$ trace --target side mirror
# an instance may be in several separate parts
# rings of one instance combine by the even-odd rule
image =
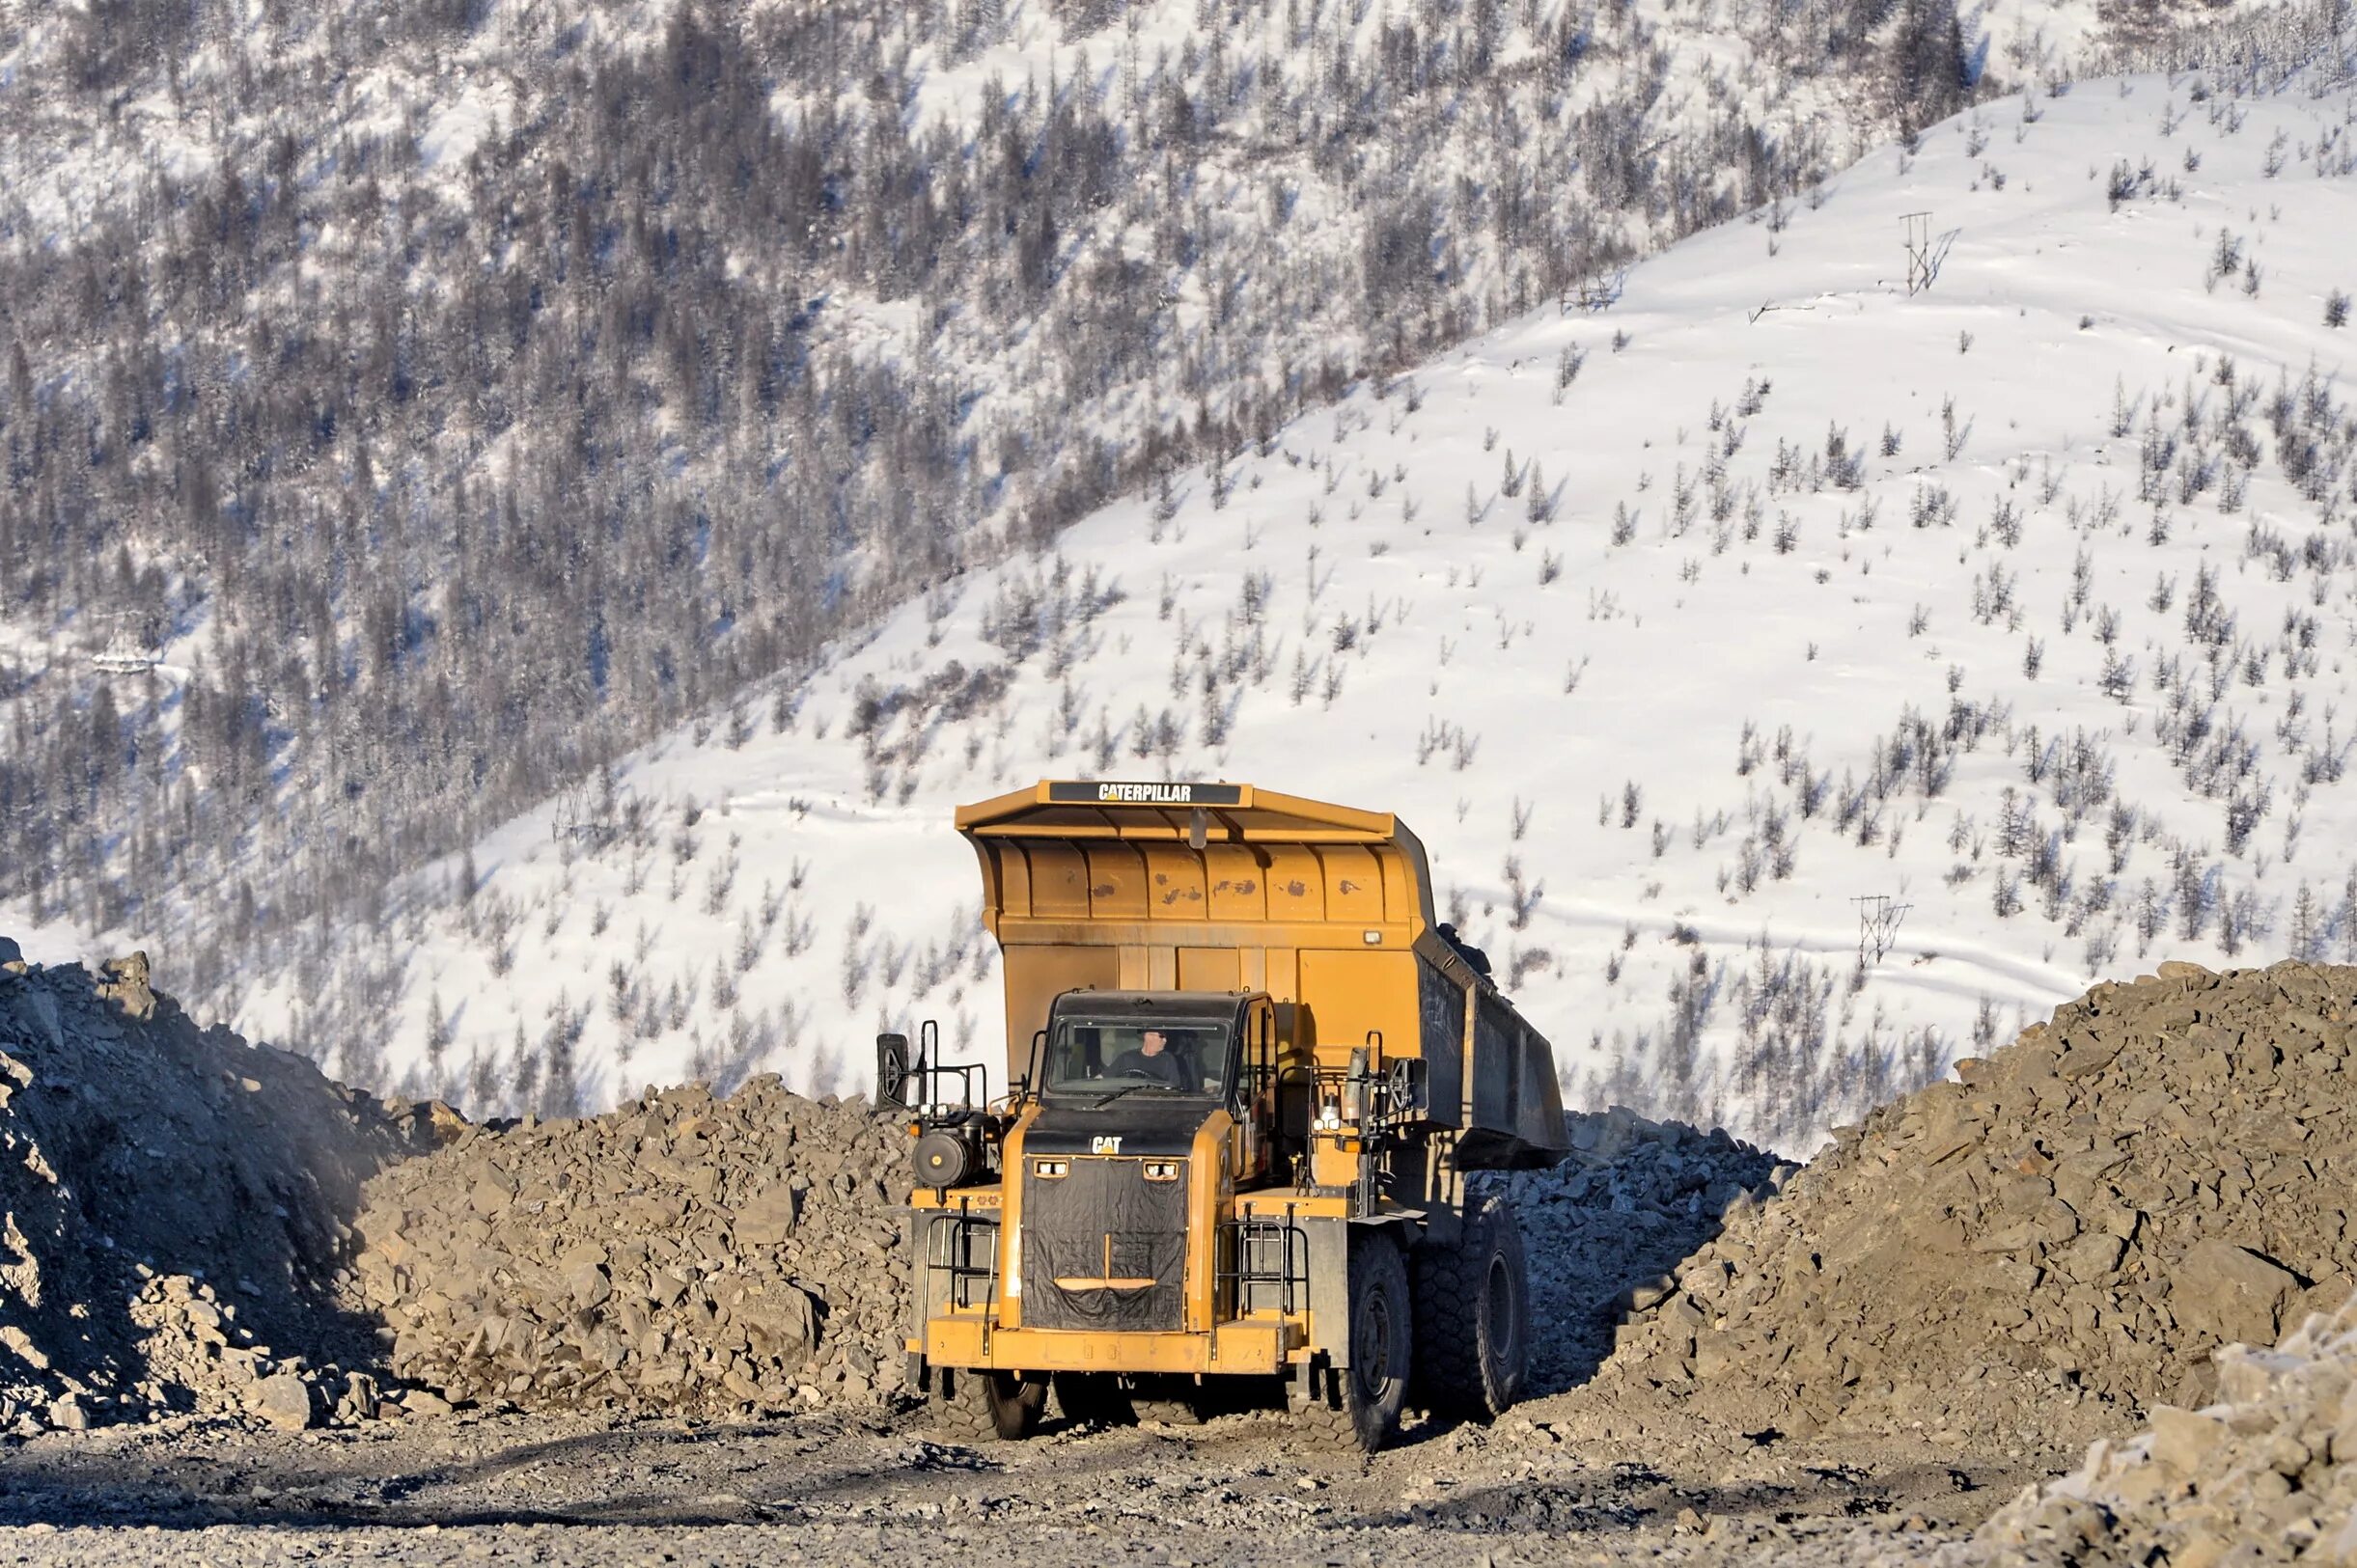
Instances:
[[[909,1042],[906,1034],[888,1032],[879,1034],[876,1039],[877,1074],[874,1103],[879,1110],[888,1106],[911,1110],[908,1098],[910,1072]]]
[[[1046,1071],[1046,1051],[1047,1032],[1042,1029],[1035,1032],[1031,1041],[1025,1070],[1016,1080],[1012,1088],[1012,1097],[1018,1101],[1026,1100],[1040,1087],[1043,1087]]]

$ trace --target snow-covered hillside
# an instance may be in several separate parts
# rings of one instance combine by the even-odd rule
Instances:
[[[2357,949],[2357,805],[2342,774],[2356,722],[2350,387],[2340,362],[2357,221],[2357,100],[2344,81],[2244,97],[2219,73],[2087,82],[2062,96],[2002,99],[1868,158],[1803,202],[1696,237],[1629,272],[1616,301],[1593,312],[1544,310],[1281,431],[1222,468],[1098,512],[1042,556],[966,579],[884,620],[808,680],[763,690],[490,836],[472,852],[472,896],[450,863],[402,884],[381,928],[349,929],[240,1008],[239,1026],[340,1051],[340,1067],[483,1097],[607,1100],[647,1081],[773,1068],[812,1087],[856,1087],[872,1032],[938,1016],[952,1040],[995,1053],[996,974],[950,807],[1046,776],[1224,778],[1398,812],[1427,839],[1443,903],[1558,1046],[1569,1094],[1710,1116],[1789,1145],[2087,984],[2173,955],[2213,961]],[[305,1000],[368,973],[384,1025],[325,1039]],[[1920,213],[1929,287],[1908,292],[1907,215]]]
[[[1286,420],[1762,201],[1798,201],[1865,148],[1998,90],[2066,79],[2107,52],[2245,8],[2249,0],[487,0],[450,6],[127,0],[0,10],[0,896],[37,915],[180,932],[225,992],[334,923],[374,920],[374,891],[735,693],[950,576],[985,567],[1176,467],[1234,456]],[[120,640],[185,672],[167,681],[99,674],[90,656]]]

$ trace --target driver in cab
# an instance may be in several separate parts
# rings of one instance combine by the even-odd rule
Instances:
[[[1149,1029],[1143,1032],[1139,1045],[1121,1054],[1107,1067],[1107,1077],[1132,1076],[1151,1080],[1181,1092],[1190,1090],[1183,1065],[1161,1030]]]

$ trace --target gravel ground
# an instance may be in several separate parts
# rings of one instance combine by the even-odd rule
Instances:
[[[1301,1449],[1277,1412],[1224,1416],[1200,1428],[1079,1429],[1054,1419],[1029,1444],[964,1447],[933,1440],[910,1415],[821,1413],[753,1424],[482,1415],[284,1435],[208,1418],[29,1438],[0,1452],[0,1562],[78,1564],[311,1561],[822,1563],[939,1560],[943,1551],[1018,1551],[1027,1568],[1096,1568],[1108,1562],[1622,1562],[1861,1564],[1914,1560],[1963,1534],[2025,1482],[2067,1466],[2068,1453],[1960,1456],[1904,1443],[1765,1442],[1695,1429],[1674,1411],[1617,1405],[1615,1392],[1589,1389],[1534,1402],[1492,1428],[1416,1425],[1400,1447],[1367,1460]]]

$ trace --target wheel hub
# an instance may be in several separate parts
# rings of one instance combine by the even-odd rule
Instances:
[[[1389,1297],[1378,1293],[1366,1298],[1356,1319],[1352,1340],[1353,1375],[1361,1389],[1370,1399],[1379,1397],[1391,1372],[1394,1334]]]
[[[1514,1284],[1504,1257],[1498,1256],[1491,1259],[1484,1303],[1487,1339],[1501,1362],[1510,1365],[1517,1347],[1519,1313],[1515,1310]]]

